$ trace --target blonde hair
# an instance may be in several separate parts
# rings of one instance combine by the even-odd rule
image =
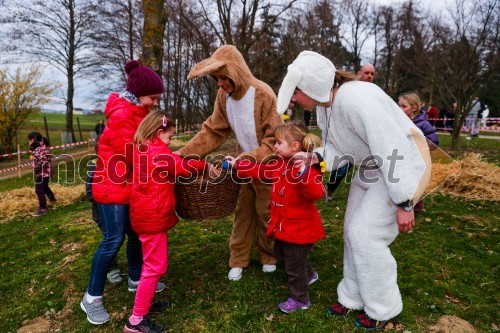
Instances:
[[[340,70],[337,70],[335,73],[334,84],[334,88],[340,87],[343,84],[347,82],[354,81],[358,80],[358,76],[353,73]]]
[[[299,142],[300,146],[299,150],[309,152],[318,147],[322,145],[321,139],[317,136],[309,132],[307,128],[304,124],[300,123],[289,122],[289,123],[284,124],[277,127],[274,134],[275,138],[280,139],[284,139],[291,146],[295,142]]]
[[[420,110],[421,102],[419,96],[415,93],[406,93],[399,96],[399,99],[403,99],[407,101],[411,108],[415,107],[415,110],[411,113],[410,118],[412,119],[416,117],[419,114]]]
[[[169,119],[167,113],[163,111],[152,111],[142,120],[137,129],[134,136],[134,144],[142,144],[148,141],[152,141],[156,135],[157,131],[161,129],[164,132],[176,126],[173,120]]]

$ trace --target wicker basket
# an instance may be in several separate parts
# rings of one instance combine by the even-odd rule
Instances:
[[[230,173],[224,173],[216,179],[209,179],[208,181],[199,177],[183,183],[180,182],[175,184],[175,191],[177,202],[176,211],[179,217],[188,220],[197,221],[212,220],[228,216],[234,212],[238,196],[239,184],[232,178]]]

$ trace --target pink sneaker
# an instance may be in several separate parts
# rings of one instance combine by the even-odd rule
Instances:
[[[291,298],[288,299],[288,300],[279,304],[278,306],[281,311],[285,313],[289,313],[298,310],[302,309],[303,310],[307,309],[311,306],[309,301],[306,303],[302,303]]]

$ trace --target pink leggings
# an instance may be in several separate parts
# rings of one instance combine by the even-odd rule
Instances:
[[[168,266],[168,241],[167,232],[155,234],[147,234],[139,235],[139,238],[142,244],[143,263],[140,281],[136,294],[133,311],[133,315],[138,316],[145,316],[149,313],[150,307],[154,298],[156,287],[160,278],[166,273]]]

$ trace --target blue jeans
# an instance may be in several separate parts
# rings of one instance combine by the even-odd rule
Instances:
[[[97,204],[98,206],[103,238],[93,256],[89,285],[87,291],[90,296],[103,296],[108,269],[124,241],[126,234],[128,238],[127,245],[128,277],[134,281],[139,281],[143,262],[142,255],[141,243],[138,237],[131,228],[129,213],[129,205],[119,204]]]

